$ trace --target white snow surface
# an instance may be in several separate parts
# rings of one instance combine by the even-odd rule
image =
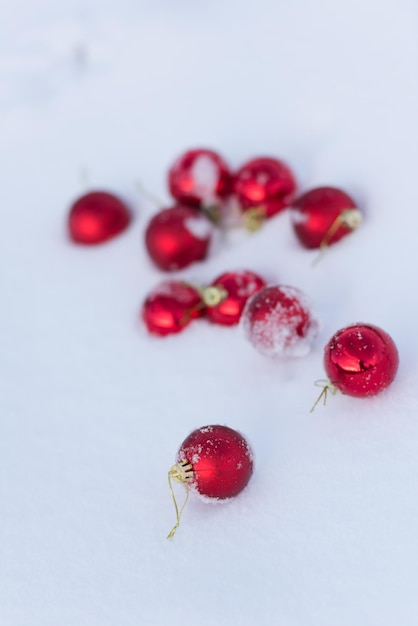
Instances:
[[[153,0],[15,0],[0,7],[0,187],[2,195],[0,241],[1,318],[0,437],[0,626],[161,626],[184,623],[205,626],[415,626],[418,622],[418,385],[417,301],[413,281],[418,259],[416,228],[418,6],[415,0],[313,0],[213,0],[209,2]],[[284,159],[294,169],[301,191],[320,185],[340,186],[357,199],[366,219],[358,230],[330,249],[315,267],[310,266],[317,253],[302,249],[292,231],[290,216],[284,211],[255,234],[227,233],[207,261],[175,275],[203,285],[224,271],[247,267],[273,281],[296,286],[309,296],[323,323],[311,353],[302,359],[275,362],[257,353],[237,328],[223,328],[198,320],[176,337],[161,339],[148,336],[138,314],[146,294],[165,278],[147,259],[142,234],[154,209],[136,195],[138,179],[170,206],[165,178],[168,167],[183,150],[200,145],[219,150],[234,167],[261,153]],[[216,422],[242,431],[255,453],[255,472],[246,490],[225,505],[208,507],[191,497],[174,541],[165,538],[175,516],[166,478],[183,438],[197,427]],[[309,414],[318,391],[312,383],[323,376],[322,348],[336,330],[359,319],[380,326],[394,338],[400,353],[400,368],[394,383],[379,396],[362,400],[338,394]],[[87,170],[91,186],[119,193],[133,208],[137,219],[126,233],[106,245],[89,249],[70,245],[64,230],[70,202],[84,189],[79,177]]]

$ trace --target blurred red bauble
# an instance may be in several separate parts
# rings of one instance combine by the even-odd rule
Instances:
[[[227,165],[220,155],[209,149],[196,149],[187,152],[178,158],[169,171],[168,180],[170,193],[178,202],[195,206],[208,206],[215,203],[221,198],[225,197],[230,191],[231,176]]]
[[[250,160],[240,168],[234,178],[233,189],[235,193],[243,211],[258,208],[263,209],[265,217],[271,217],[285,208],[292,201],[296,188],[296,181],[291,171],[286,164],[276,159],[264,157]]]
[[[332,385],[345,394],[360,397],[372,396],[378,394],[392,382],[397,372],[399,361],[398,352],[395,344],[389,335],[381,329],[371,324],[357,323],[342,329],[336,332],[325,347],[324,364],[327,375]]]
[[[223,274],[213,281],[212,286],[218,289],[223,296],[218,304],[214,306],[209,306],[206,310],[206,315],[211,322],[226,326],[230,326],[238,324],[247,300],[264,287],[266,283],[261,277],[254,273],[249,271],[240,271],[236,272],[228,272]]]
[[[207,257],[212,229],[209,221],[194,208],[181,205],[177,205],[171,208],[163,209],[151,219],[146,230],[145,237],[146,247],[151,258],[160,269],[166,271],[174,271],[184,268],[194,262],[202,260]]]
[[[142,313],[142,317],[150,333],[160,336],[164,336],[181,332],[193,319],[200,316],[203,310],[201,298],[197,290],[190,286],[182,282],[174,281],[165,281],[154,289],[148,296],[143,304]]]
[[[253,471],[252,453],[248,443],[240,433],[228,427],[220,425],[210,425],[195,430],[187,437],[180,447],[176,460],[179,464],[190,463],[193,474],[189,481],[189,486],[201,495],[208,498],[223,499],[230,498],[240,493],[248,483]]]
[[[334,244],[357,228],[361,222],[361,214],[354,201],[344,192],[338,189],[330,187],[318,187],[302,195],[292,204],[291,211],[294,230],[301,243],[307,248],[318,248]]]
[[[71,206],[68,219],[68,229],[70,237],[73,241],[79,244],[90,245],[96,245],[107,241],[113,238],[125,230],[130,223],[132,218],[129,210],[125,204],[118,198],[110,193],[99,191],[93,191],[82,196]]]
[[[306,296],[298,289],[288,286],[272,286],[264,288],[249,300],[243,314],[243,321],[245,334],[254,347],[261,353],[271,357],[280,356],[304,356],[310,351],[311,345],[316,336],[318,329],[318,323],[311,313]]]

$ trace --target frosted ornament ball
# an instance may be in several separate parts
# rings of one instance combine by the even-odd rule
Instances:
[[[204,260],[208,253],[212,235],[212,227],[208,220],[196,209],[185,205],[177,205],[173,207],[164,209],[159,212],[150,220],[145,233],[145,242],[148,253],[153,262],[163,271],[174,271],[182,269],[194,262]]]
[[[223,501],[236,496],[245,488],[249,481],[253,472],[253,454],[247,441],[238,431],[222,425],[209,425],[195,430],[184,440],[178,451],[176,463],[169,472],[169,483],[176,511],[177,522],[169,534],[169,538],[173,537],[179,525],[182,513],[190,492],[194,492],[208,501]],[[181,483],[186,491],[186,499],[183,505],[179,510],[173,491],[173,482]]]
[[[102,191],[92,191],[83,195],[73,203],[70,209],[68,217],[68,232],[72,241],[78,244],[87,245],[97,245],[109,241],[127,229],[132,219],[131,212],[122,200],[110,193]]]
[[[260,291],[248,301],[243,314],[243,327],[246,337],[257,350],[268,357],[301,357],[307,355],[317,334],[319,325],[316,317],[312,314],[308,300],[304,293],[292,286],[269,286]]]

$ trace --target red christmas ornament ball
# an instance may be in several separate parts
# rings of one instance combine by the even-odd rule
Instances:
[[[243,310],[248,299],[263,288],[266,284],[263,278],[250,271],[240,271],[236,272],[227,272],[218,277],[211,285],[216,288],[220,289],[220,293],[224,292],[224,296],[216,306],[209,306],[206,311],[206,315],[211,322],[221,325],[230,326],[238,324],[240,320]]]
[[[160,269],[166,271],[174,271],[184,268],[194,262],[202,260],[207,256],[211,237],[211,226],[207,219],[194,208],[182,205],[176,206],[162,210],[151,219],[146,230],[145,237],[146,248],[151,258]]]
[[[71,239],[78,244],[91,245],[99,244],[107,241],[113,238],[126,229],[130,223],[132,218],[130,211],[124,203],[114,195],[107,192],[97,191],[93,191],[82,196],[71,206],[68,218],[68,231]]]
[[[188,462],[192,467],[193,474],[189,484],[197,493],[208,498],[223,499],[234,497],[242,491],[249,481],[253,471],[253,455],[248,443],[240,433],[228,427],[220,425],[209,425],[193,431],[185,440],[180,447],[177,457],[178,464]]]
[[[243,211],[259,207],[263,208],[266,217],[271,217],[283,209],[292,201],[296,188],[296,181],[291,171],[285,163],[276,159],[264,157],[250,160],[239,169],[234,178],[233,188]]]
[[[181,332],[194,318],[198,317],[202,314],[203,310],[201,298],[197,290],[190,286],[182,282],[174,281],[165,281],[154,289],[148,296],[143,304],[142,313],[142,317],[150,333],[160,336],[164,336]]]
[[[289,286],[271,286],[263,289],[249,300],[244,311],[243,318],[244,331],[247,337],[254,347],[263,354],[273,357],[278,356],[304,356],[310,351],[311,345],[316,336],[318,329],[318,323],[311,311],[306,297],[299,289]]]
[[[178,158],[169,171],[168,178],[169,189],[171,194],[178,202],[195,206],[207,206],[226,196],[230,191],[230,185],[231,177],[228,166],[221,156],[212,150],[204,149],[195,149],[187,152]]]
[[[326,372],[333,386],[345,394],[360,397],[372,396],[378,394],[392,382],[398,369],[399,359],[397,348],[391,337],[384,331],[378,327],[370,324],[357,323],[342,329],[335,333],[326,346],[324,356],[324,364]]]
[[[320,187],[311,190],[296,199],[291,208],[293,226],[296,234],[302,244],[307,248],[318,248],[324,245],[331,245],[337,242],[350,233],[358,226],[361,220],[361,215],[353,199],[340,189],[329,187]]]

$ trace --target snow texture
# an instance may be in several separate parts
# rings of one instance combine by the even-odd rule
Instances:
[[[416,173],[418,161],[418,6],[415,0],[280,0],[213,0],[209,2],[155,0],[15,0],[0,7],[0,168],[1,210],[0,249],[1,312],[0,339],[0,626],[162,626],[187,623],[202,626],[415,626],[418,622],[418,453],[418,366],[417,297],[413,284],[418,255],[416,240]],[[146,223],[156,210],[137,197],[136,181],[140,180],[169,207],[165,174],[178,154],[196,145],[220,150],[235,169],[258,154],[281,157],[295,172],[301,191],[324,184],[341,187],[356,199],[366,219],[357,231],[331,248],[313,268],[316,252],[300,247],[286,211],[272,218],[259,233],[228,232],[208,260],[190,267],[174,277],[204,285],[223,272],[241,267],[253,270],[272,282],[297,286],[309,296],[323,323],[311,353],[302,359],[273,361],[257,353],[237,329],[196,322],[185,333],[162,340],[149,337],[138,312],[147,293],[164,278],[146,256],[143,240]],[[190,498],[174,541],[165,540],[174,514],[166,478],[181,442],[195,427],[218,422],[237,429],[248,439],[258,461],[247,489],[223,506],[206,506]],[[337,394],[308,414],[318,392],[312,383],[323,376],[323,347],[335,331],[359,319],[380,326],[392,336],[399,348],[400,366],[394,383],[375,398],[359,399]],[[132,228],[111,243],[91,249],[74,246],[66,238],[65,219],[72,200],[85,189],[79,177],[88,171],[89,188],[104,188],[122,196],[136,212]]]
[[[187,218],[184,222],[185,227],[192,235],[198,239],[208,240],[212,234],[213,228],[210,223],[207,219],[201,216],[197,215],[196,217]]]
[[[264,295],[263,291],[256,294],[248,301],[242,315],[242,325],[246,337],[259,352],[269,357],[289,358],[306,356],[310,351],[313,343],[318,333],[319,324],[311,311],[311,307],[307,297],[299,290],[293,287],[281,285],[277,287],[290,303],[285,305],[279,301],[268,312],[262,320],[252,320],[251,310],[258,299]],[[269,297],[261,299],[260,306],[269,306]],[[303,328],[303,335],[298,334],[298,328]]]
[[[207,155],[201,155],[196,158],[191,169],[191,174],[196,184],[196,195],[204,200],[202,204],[209,205],[216,200],[216,189],[219,173],[219,169],[212,159]]]

